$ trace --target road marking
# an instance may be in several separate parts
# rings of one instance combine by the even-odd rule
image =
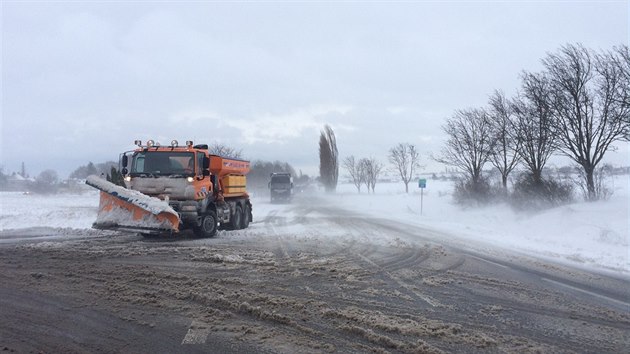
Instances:
[[[510,267],[494,262],[489,260],[485,259],[472,255],[468,255],[468,257],[473,258],[477,260],[485,262],[493,265],[507,269],[510,269]]]
[[[630,306],[630,303],[615,299],[609,297],[604,295],[599,294],[586,290],[567,284],[550,279],[546,278],[541,278],[542,280],[558,285],[577,291],[584,293],[613,302],[626,306]]]
[[[210,330],[205,323],[195,320],[193,320],[181,344],[183,345],[192,344],[205,344]]]

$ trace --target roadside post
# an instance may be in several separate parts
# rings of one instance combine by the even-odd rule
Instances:
[[[421,190],[421,216],[423,213],[423,191],[426,187],[426,179],[421,178],[418,182],[419,186],[419,187]]]

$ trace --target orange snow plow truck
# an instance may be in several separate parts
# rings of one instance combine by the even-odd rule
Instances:
[[[86,184],[101,190],[97,219],[93,227],[99,229],[134,231],[146,235],[165,233],[177,233],[183,229],[191,229],[198,237],[213,237],[219,227],[233,230],[247,228],[252,219],[252,206],[246,190],[246,175],[250,168],[249,162],[209,154],[207,145],[193,145],[193,141],[187,141],[185,146],[180,146],[176,140],[172,141],[170,146],[162,146],[152,140],[147,141],[146,146],[136,139],[137,149],[121,154],[120,171],[124,178],[125,187],[116,185],[96,176],[88,177]]]

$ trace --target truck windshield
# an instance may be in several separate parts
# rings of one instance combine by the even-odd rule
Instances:
[[[195,171],[194,166],[194,154],[187,152],[153,151],[143,151],[134,155],[131,176],[151,175],[156,176],[193,176]]]
[[[274,176],[271,178],[271,182],[275,184],[276,183],[290,183],[290,177],[288,176]]]

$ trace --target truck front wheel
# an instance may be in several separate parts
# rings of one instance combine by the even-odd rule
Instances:
[[[203,217],[202,216],[201,225],[194,228],[194,232],[197,237],[202,237],[207,238],[215,236],[217,231],[217,219],[216,214],[213,210]]]

